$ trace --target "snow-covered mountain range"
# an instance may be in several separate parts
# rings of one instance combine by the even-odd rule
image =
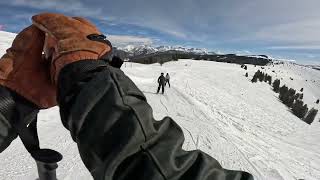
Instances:
[[[183,52],[199,54],[199,55],[208,54],[215,54],[212,52],[208,52],[208,50],[203,48],[191,48],[179,46],[157,46],[157,47],[149,45],[126,45],[128,46],[118,47],[116,48],[118,49],[127,52],[135,56],[138,55],[145,54],[149,54],[159,52],[171,51],[171,50]]]

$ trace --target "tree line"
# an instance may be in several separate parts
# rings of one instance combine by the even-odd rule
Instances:
[[[272,84],[273,90],[274,92],[279,93],[279,97],[280,101],[284,104],[290,109],[293,114],[305,122],[309,124],[311,124],[314,120],[317,114],[318,110],[313,108],[312,107],[309,111],[307,104],[304,104],[303,99],[303,88],[300,89],[300,92],[297,92],[295,89],[287,87],[286,85],[282,85],[280,88],[280,83],[281,83],[279,79],[274,80],[273,83],[272,82],[272,77],[266,73],[262,73],[259,69],[254,75],[251,81],[252,82],[254,83],[258,81],[262,82],[266,82],[271,85]],[[319,103],[319,100],[317,100],[316,103]]]
[[[263,66],[266,65],[271,62],[271,60],[263,58],[256,57],[240,56],[233,54],[217,55],[219,54],[206,54],[202,55],[194,53],[189,52],[189,53],[172,50],[168,50],[170,51],[161,52],[157,52],[149,54],[143,54],[131,57],[129,57],[130,61],[133,62],[141,63],[145,64],[160,63],[164,63],[170,61],[176,61],[179,59],[185,59],[202,60],[211,61],[222,62],[240,64],[248,64],[259,65]]]

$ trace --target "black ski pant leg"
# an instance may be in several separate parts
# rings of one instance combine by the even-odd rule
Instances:
[[[169,86],[169,89],[171,85],[170,84],[170,80],[168,78],[167,82]]]
[[[162,84],[161,87],[162,85],[162,94],[164,94],[164,86],[166,85]]]
[[[159,83],[157,91],[157,93],[159,93],[161,86],[161,84]]]

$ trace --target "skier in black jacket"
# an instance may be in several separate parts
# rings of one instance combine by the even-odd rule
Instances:
[[[158,86],[157,93],[159,93],[161,87],[162,91],[162,94],[164,94],[164,89],[166,81],[166,78],[164,77],[164,73],[161,73],[161,74],[158,79],[157,82],[158,82]]]
[[[94,178],[98,180],[124,180],[128,179],[155,180],[252,180],[252,176],[247,172],[229,170],[222,168],[218,161],[201,151],[184,151],[181,147],[184,141],[184,137],[181,129],[170,117],[166,117],[161,121],[155,121],[152,113],[152,109],[143,94],[137,87],[119,68],[115,68],[100,60],[113,49],[105,38],[103,39],[96,27],[83,18],[73,17],[67,17],[63,15],[50,13],[43,13],[32,18],[34,24],[18,34],[10,48],[0,61],[0,130],[0,153],[16,138],[17,134],[12,126],[13,122],[21,121],[27,116],[36,113],[41,109],[48,108],[58,104],[60,108],[60,114],[63,125],[70,131],[73,140],[77,143],[82,160]],[[44,46],[45,61],[41,56]],[[54,100],[57,93],[57,102]]]

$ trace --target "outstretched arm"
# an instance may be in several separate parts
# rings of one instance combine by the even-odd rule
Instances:
[[[245,172],[228,170],[222,168],[218,161],[201,151],[196,151],[188,152],[181,149],[184,139],[182,129],[169,117],[165,117],[162,121],[155,121],[152,113],[152,109],[143,94],[137,87],[120,69],[114,68],[101,61],[80,61],[65,66],[60,73],[58,83],[58,101],[60,108],[61,118],[64,125],[70,132],[74,140],[77,144],[83,161],[95,179],[128,179],[153,180],[158,179],[209,180],[240,180],[253,179],[251,175]]]

